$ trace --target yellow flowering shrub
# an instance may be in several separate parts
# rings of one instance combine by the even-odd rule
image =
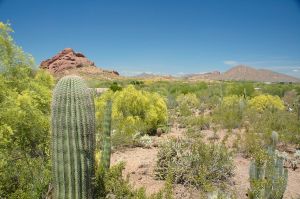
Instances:
[[[236,105],[240,103],[241,99],[239,96],[235,95],[229,95],[231,96],[227,96],[223,98],[222,105],[227,107],[231,107]]]
[[[195,94],[193,93],[189,93],[185,94],[182,94],[177,97],[176,101],[177,101],[179,105],[182,104],[186,104],[190,107],[194,107],[198,106],[200,102],[199,101],[199,100]]]
[[[96,99],[96,116],[100,124],[102,123],[103,115],[107,99],[113,99],[112,114],[113,128],[118,132],[132,135],[138,132],[148,133],[155,130],[160,125],[166,124],[167,120],[167,106],[165,100],[159,94],[138,90],[132,85],[130,85],[120,91],[115,92],[109,91],[105,93]],[[101,129],[101,125],[99,128]]]
[[[283,110],[284,108],[284,104],[282,100],[281,100],[279,96],[265,95],[260,95],[251,99],[248,104],[250,108],[252,108],[259,112],[263,112],[266,109],[274,109],[272,108],[279,110]]]

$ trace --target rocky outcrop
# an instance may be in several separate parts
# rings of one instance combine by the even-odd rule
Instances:
[[[60,52],[53,57],[44,61],[41,62],[40,67],[40,68],[45,69],[52,73],[53,74],[58,78],[62,77],[66,75],[76,75],[83,76],[87,78],[113,79],[119,77],[119,72],[115,71],[104,70],[98,67],[83,54],[78,52],[76,52],[71,48],[66,48]]]
[[[44,69],[48,69],[50,72],[54,73],[58,73],[65,70],[74,68],[78,68],[87,66],[91,66],[95,67],[95,64],[86,58],[82,53],[78,53],[73,50],[74,49],[69,48],[65,48],[65,49],[50,59],[41,62],[40,67],[40,68]]]

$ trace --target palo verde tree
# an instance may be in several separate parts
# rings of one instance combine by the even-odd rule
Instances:
[[[42,198],[47,190],[51,175],[49,152],[49,132],[50,126],[49,122],[50,110],[51,92],[54,81],[51,75],[43,71],[38,71],[34,70],[34,62],[31,56],[23,51],[20,47],[16,45],[11,35],[13,31],[9,24],[0,22],[0,120],[0,198],[8,198],[12,199],[17,198]]]

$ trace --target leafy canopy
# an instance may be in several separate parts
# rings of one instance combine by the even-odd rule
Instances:
[[[43,71],[33,71],[34,63],[32,57],[24,52],[20,47],[15,44],[11,36],[12,30],[9,24],[0,23],[0,118],[0,198],[41,198],[47,187],[50,180],[49,147],[49,122],[51,91],[54,81],[52,77],[47,73]]]

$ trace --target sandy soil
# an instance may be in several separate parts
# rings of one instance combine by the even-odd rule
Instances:
[[[129,175],[129,179],[135,187],[139,187],[143,186],[147,188],[146,189],[148,195],[158,192],[162,188],[164,187],[164,181],[156,180],[155,177],[154,171],[158,149],[156,147],[146,148],[142,148],[138,147],[136,148],[132,148],[126,149],[122,151],[118,151],[112,154],[112,164],[122,161],[126,162],[124,177]],[[248,182],[249,175],[248,173],[250,160],[244,158],[240,155],[236,155],[234,159],[235,166],[235,175],[232,180],[232,188],[236,193],[238,198],[241,199],[247,198],[246,194],[249,187],[249,180]],[[289,177],[287,189],[284,196],[284,199],[296,198],[300,198],[300,169],[293,171],[289,168]],[[199,198],[199,193],[195,190],[188,190],[184,186],[180,185],[175,185],[174,190],[174,195],[176,199],[192,198]],[[180,137],[184,136],[184,129],[173,127],[169,133],[165,134],[160,137],[154,137],[154,146],[156,146],[158,142],[162,141],[170,137]],[[209,137],[213,135],[213,131],[203,131],[205,138]],[[226,135],[226,131],[217,132],[221,139]]]

